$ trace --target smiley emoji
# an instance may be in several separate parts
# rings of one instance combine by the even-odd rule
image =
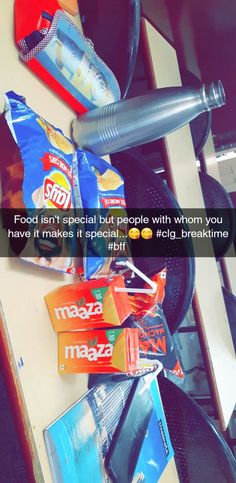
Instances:
[[[139,229],[134,227],[135,228],[131,228],[128,233],[129,237],[134,240],[137,239],[141,238],[140,237],[140,231]]]
[[[153,233],[152,229],[151,229],[147,227],[145,228],[143,228],[141,232],[141,237],[146,240],[151,239],[153,237]]]

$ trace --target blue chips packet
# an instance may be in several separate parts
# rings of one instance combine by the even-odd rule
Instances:
[[[56,238],[50,239],[43,239],[42,233],[45,229],[53,231],[60,225],[64,231],[65,228],[60,220],[63,215],[63,210],[74,209],[72,164],[75,157],[75,151],[73,143],[58,129],[53,126],[27,106],[24,98],[12,92],[8,92],[5,97],[6,101],[5,114],[5,121],[16,144],[19,152],[17,167],[21,164],[15,173],[15,177],[19,180],[17,185],[20,195],[14,201],[14,178],[9,176],[6,197],[10,198],[7,206],[16,209],[23,209],[38,221],[33,227],[29,225],[29,230],[38,229],[40,234],[36,239],[33,235],[27,240],[23,251],[19,256],[25,260],[41,266],[69,273],[75,273],[73,258],[73,240],[69,237],[61,240]],[[8,164],[9,172],[13,171],[15,159],[9,143],[8,159],[2,161]],[[50,211],[52,213],[50,227],[45,220],[44,214],[48,215]],[[57,224],[52,222],[52,217],[56,213]],[[20,206],[16,203],[19,198]]]
[[[77,151],[77,163],[74,170],[74,178],[75,210],[83,208],[87,221],[83,226],[83,266],[80,270],[86,279],[101,277],[107,275],[124,272],[128,269],[124,267],[126,259],[130,259],[130,252],[128,242],[119,243],[124,239],[127,228],[122,222],[117,224],[118,217],[122,219],[127,216],[124,189],[124,181],[118,170],[106,161],[90,152],[79,149]],[[117,247],[122,246],[121,249]]]

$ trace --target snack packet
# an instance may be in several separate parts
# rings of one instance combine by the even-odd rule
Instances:
[[[121,221],[127,216],[125,209],[126,205],[124,191],[124,180],[118,171],[106,161],[87,151],[77,149],[77,158],[78,164],[74,164],[74,181],[75,209],[83,209],[86,214],[87,218],[93,221],[90,223],[86,223],[80,228],[84,230],[83,245],[83,274],[86,279],[95,278],[122,272],[121,264],[130,258],[130,252],[128,242],[125,236],[127,232],[127,225]],[[117,221],[119,217],[120,222]]]
[[[166,267],[160,272],[150,279],[157,283],[157,288],[155,294],[139,293],[129,296],[132,310],[132,314],[127,320],[127,326],[131,327],[135,327],[139,329],[140,364],[143,367],[149,363],[153,364],[159,360],[163,365],[164,371],[166,375],[171,374],[181,379],[183,378],[183,372],[177,355],[175,349],[174,342],[170,333],[162,307],[165,294],[166,276]],[[149,288],[146,284],[144,288]]]
[[[65,236],[61,239],[56,237],[44,239],[45,229],[54,233],[62,225],[61,216],[64,210],[73,209],[74,204],[72,190],[73,186],[72,163],[75,156],[75,151],[72,142],[63,135],[62,131],[54,127],[37,114],[26,105],[24,98],[12,92],[7,92],[6,97],[6,109],[0,120],[0,167],[2,187],[2,208],[12,209],[34,219],[34,224],[28,226],[32,236],[21,241],[21,245],[15,242],[15,252],[28,261],[41,266],[74,274],[73,251],[73,238]],[[45,214],[52,214],[49,226]],[[5,229],[10,222],[10,218],[4,223]],[[21,226],[15,227],[21,230],[25,223]],[[38,233],[33,233],[33,229],[38,229]],[[64,233],[67,227],[62,226]]]
[[[22,0],[16,0],[15,10],[21,14],[15,16],[16,32],[16,39],[20,52],[20,58],[32,70],[75,110],[81,114],[96,107],[105,105],[120,100],[120,89],[114,74],[95,52],[92,42],[85,38],[72,20],[61,10],[59,4],[57,10],[55,0],[52,6],[28,5],[29,10],[33,10],[38,18],[38,24],[33,20],[31,34],[26,26],[32,15],[28,15],[28,10],[22,11]]]

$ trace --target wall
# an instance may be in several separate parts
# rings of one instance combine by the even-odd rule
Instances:
[[[218,165],[221,181],[226,190],[230,193],[232,192],[236,192],[236,157],[231,159],[230,159],[220,162],[218,162]]]

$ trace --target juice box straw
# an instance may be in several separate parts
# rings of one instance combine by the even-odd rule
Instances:
[[[118,292],[140,293],[144,293],[153,294],[156,292],[157,286],[156,282],[153,281],[149,278],[141,271],[130,262],[127,260],[128,261],[118,263],[121,265],[125,265],[127,266],[151,287],[150,289],[140,288],[123,288],[115,287],[115,291]]]

